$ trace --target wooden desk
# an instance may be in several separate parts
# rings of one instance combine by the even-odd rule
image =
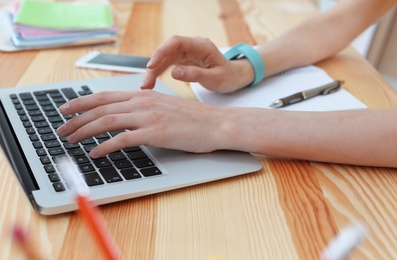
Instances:
[[[371,230],[370,237],[352,254],[352,259],[393,259],[397,254],[397,169],[359,167],[262,157],[263,170],[252,174],[108,205],[100,208],[126,259],[197,259],[206,260],[216,256],[222,259],[316,259],[319,253],[334,235],[348,223],[356,219],[365,222]],[[71,48],[13,53],[0,53],[0,88],[108,76],[116,73],[74,68],[74,62],[90,50],[97,49],[109,52],[148,55],[163,41],[174,34],[208,37],[220,46],[233,45],[242,41],[254,44],[271,39],[302,19],[315,15],[317,11],[309,1],[247,0],[165,0],[159,1],[130,3],[123,1],[113,4],[120,31],[120,41],[117,46]],[[3,154],[0,152],[0,199],[1,203],[0,220],[0,259],[23,259],[23,253],[13,244],[8,235],[9,228],[15,220],[29,227],[34,233],[35,242],[48,259],[101,259],[100,255],[89,231],[79,217],[73,213],[50,217],[42,217],[33,211]],[[347,83],[345,87],[371,109],[396,107],[397,95],[371,66],[352,49],[347,49],[337,56],[317,64],[335,78],[343,78]],[[189,98],[195,98],[185,83],[173,81],[166,72],[161,79],[183,96]]]

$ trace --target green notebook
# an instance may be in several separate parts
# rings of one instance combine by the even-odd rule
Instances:
[[[33,0],[23,0],[17,13],[14,18],[14,23],[33,26],[58,29],[97,29],[110,27],[113,25],[113,21],[110,6],[108,2],[104,3],[70,2],[53,2]]]

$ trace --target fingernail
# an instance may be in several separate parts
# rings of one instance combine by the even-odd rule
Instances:
[[[62,136],[66,131],[66,125],[64,124],[58,128],[56,132],[57,132],[57,134]]]
[[[146,66],[148,68],[150,68],[152,65],[153,64],[152,59],[150,59]]]
[[[69,143],[73,143],[73,141],[74,141],[76,137],[75,138],[75,134],[70,134],[72,135],[67,136],[67,140]]]
[[[141,83],[140,86],[140,88],[144,87],[148,84],[148,80],[147,77],[144,77],[144,78]]]
[[[59,107],[60,112],[62,113],[67,112],[70,108],[70,106],[68,102],[64,104]]]
[[[91,150],[89,154],[91,158],[95,158],[93,159],[97,158],[98,154],[97,149],[95,148],[92,150]]]
[[[173,71],[173,76],[177,78],[183,78],[185,73],[183,68],[179,67],[175,67]]]

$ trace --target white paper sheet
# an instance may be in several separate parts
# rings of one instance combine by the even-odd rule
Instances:
[[[192,88],[199,100],[205,103],[218,106],[245,107],[253,107],[270,108],[270,104],[277,100],[301,91],[317,87],[331,82],[334,80],[323,70],[315,66],[307,66],[290,70],[268,78],[257,85],[252,87],[248,87],[234,93],[228,94],[219,94],[208,90],[197,83],[191,83]],[[285,110],[306,111],[330,111],[341,110],[366,109],[367,106],[344,89],[342,84],[342,88],[336,92],[328,95],[322,95],[291,105],[279,109]],[[345,82],[346,86],[350,82]]]

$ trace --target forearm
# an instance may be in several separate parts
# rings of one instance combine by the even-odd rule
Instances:
[[[272,156],[326,162],[361,165],[392,167],[397,167],[397,120],[397,109],[381,110],[365,110],[330,112],[296,112],[266,109],[246,108],[227,108],[229,117],[221,123],[221,128],[223,133],[220,140],[224,140],[223,144],[229,144],[227,148]]]
[[[345,0],[338,3],[334,8],[327,12],[305,21],[299,24],[287,32],[266,43],[260,45],[258,49],[266,65],[266,77],[282,71],[292,68],[315,63],[337,53],[346,47],[366,28],[376,21],[389,9],[396,4],[395,0],[382,1],[376,0]]]

